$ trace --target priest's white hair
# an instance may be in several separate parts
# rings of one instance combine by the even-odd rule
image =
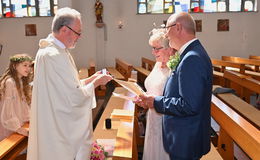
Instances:
[[[64,26],[69,26],[71,24],[77,19],[81,21],[81,15],[77,10],[66,7],[64,8],[62,8],[58,10],[53,20],[52,25],[52,32],[57,33],[58,33],[61,27]]]

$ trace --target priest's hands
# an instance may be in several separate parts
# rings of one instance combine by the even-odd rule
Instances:
[[[28,136],[29,133],[29,129],[27,128],[21,128],[23,127],[19,128],[16,132],[22,135],[27,136]]]
[[[101,85],[105,85],[106,84],[113,79],[111,75],[103,74],[96,74],[98,75],[94,78],[93,83],[95,88]]]
[[[137,99],[133,102],[140,106],[144,108],[145,109],[150,108],[154,108],[154,96],[150,95],[141,95],[135,98]]]

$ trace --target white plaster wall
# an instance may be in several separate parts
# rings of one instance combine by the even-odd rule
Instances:
[[[136,0],[101,0],[104,6],[104,15],[103,19],[107,28],[97,28],[95,25],[94,0],[63,0],[59,2],[60,7],[68,6],[76,9],[82,13],[83,26],[82,30],[83,34],[75,49],[71,51],[77,64],[78,68],[88,66],[89,61],[95,61],[98,68],[102,68],[106,66],[112,66],[116,57],[120,58],[134,65],[140,65],[140,59],[142,56],[152,58],[150,46],[148,44],[148,33],[152,28],[153,21],[157,24],[161,24],[163,20],[167,19],[171,15],[136,15],[137,7]],[[219,58],[223,55],[228,55],[246,57],[250,54],[260,55],[260,46],[258,41],[260,24],[260,12],[254,13],[219,13],[203,14],[197,13],[191,15],[196,19],[202,19],[202,32],[197,33],[197,37],[201,40],[209,54],[213,58]],[[8,57],[15,53],[27,52],[34,57],[37,51],[39,39],[46,37],[50,31],[52,17],[46,17],[44,18],[29,18],[7,19],[0,19],[0,43],[4,45],[3,52],[0,58],[0,73],[2,73],[8,62]],[[230,32],[217,32],[217,19],[230,19]],[[27,37],[24,34],[24,25],[32,23],[37,25],[37,36]],[[120,19],[123,23],[123,29],[118,29],[117,24]]]

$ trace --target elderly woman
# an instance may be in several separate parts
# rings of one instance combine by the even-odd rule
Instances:
[[[151,34],[150,38],[149,43],[152,47],[152,53],[156,59],[156,63],[153,69],[145,81],[145,87],[147,91],[147,94],[155,95],[156,96],[163,95],[163,90],[167,79],[170,73],[170,69],[166,66],[170,56],[171,56],[177,51],[169,47],[169,43],[167,38],[165,38],[165,29],[154,29],[150,32]],[[158,113],[153,109],[149,109],[147,113],[147,123],[145,137],[144,149],[143,156],[143,160],[156,160],[160,159],[167,160],[169,159],[169,155],[165,151],[163,146],[162,131],[162,115]]]

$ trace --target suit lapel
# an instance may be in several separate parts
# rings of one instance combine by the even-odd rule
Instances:
[[[177,66],[176,67],[175,72],[177,69],[177,68],[183,59],[184,56],[191,50],[193,50],[191,49],[195,47],[195,46],[200,44],[199,40],[196,40],[189,45],[187,47],[180,56],[180,60]]]

